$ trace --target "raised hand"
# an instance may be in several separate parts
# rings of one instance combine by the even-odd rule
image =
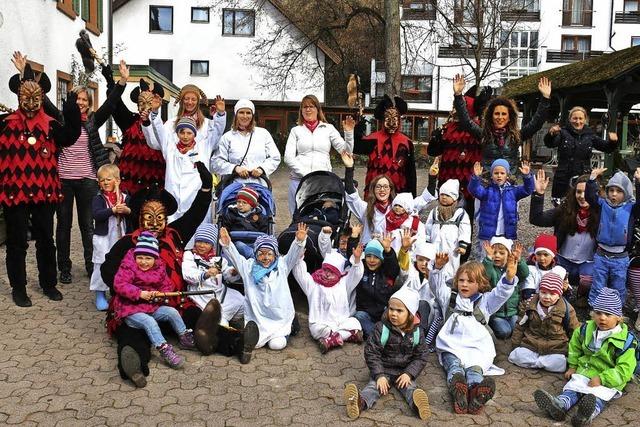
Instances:
[[[352,254],[356,263],[360,262],[364,249],[364,245],[363,244],[359,244],[357,245],[356,245],[352,252]]]
[[[352,228],[351,233],[351,237],[354,238],[359,238],[361,234],[363,229],[363,225],[361,223],[357,223],[350,228]]]
[[[508,281],[511,282],[513,281],[516,275],[517,270],[517,266],[519,258],[519,253],[516,257],[515,250],[508,255],[505,276]]]
[[[557,135],[561,130],[561,128],[559,124],[556,124],[552,126],[548,129],[550,130],[547,132],[553,136]]]
[[[22,54],[20,51],[14,51],[11,61],[19,72],[21,74],[22,74],[27,63],[27,56]]]
[[[162,104],[162,99],[159,95],[154,93],[153,96],[151,103],[151,109],[155,112],[157,112],[161,106]]]
[[[608,135],[609,140],[612,142],[617,142],[618,140],[618,136],[616,132],[609,132]]]
[[[412,236],[412,232],[410,228],[403,228],[401,232],[401,248],[406,252],[407,252],[412,249],[413,243],[418,239]]]
[[[216,97],[214,103],[210,108],[210,112],[212,116],[214,112],[220,113],[221,114],[225,112],[226,104],[225,105],[225,100],[220,95],[216,95]]]
[[[129,68],[124,60],[120,60],[119,65],[119,70],[120,76],[119,83],[124,86],[127,82],[130,75],[130,68]]]
[[[332,227],[328,226],[326,226],[322,228],[322,232],[325,234],[329,234],[329,235],[333,233],[333,231]]]
[[[436,156],[430,168],[429,169],[429,175],[433,176],[437,176],[439,172],[439,165],[441,157],[442,156]]]
[[[490,259],[493,259],[494,253],[494,251],[490,243],[490,242],[485,240],[485,241],[482,242],[482,245],[487,257]]]
[[[149,122],[149,116],[150,112],[147,110],[140,112],[140,117],[142,121],[146,123]]]
[[[538,84],[538,89],[544,98],[550,98],[552,88],[551,81],[546,77],[541,77]]]
[[[530,172],[530,162],[523,159],[521,167],[519,169],[523,175],[528,175]]]
[[[306,224],[302,222],[299,222],[297,226],[296,236],[296,240],[300,241],[304,241],[305,240],[307,236],[308,228]]]
[[[343,151],[341,154],[342,161],[346,168],[352,168],[354,165],[354,161],[353,154],[346,152],[348,151]]]
[[[519,242],[515,242],[513,245],[511,252],[516,259],[518,262],[525,250],[524,246]]]
[[[541,194],[539,195],[544,195],[548,186],[550,179],[549,177],[546,177],[546,174],[543,168],[540,168],[534,177],[534,186],[536,193]]]
[[[395,238],[391,233],[385,233],[384,232],[379,240],[383,247],[385,252],[389,252],[391,249],[391,245]]]
[[[601,175],[608,169],[606,168],[595,168],[591,170],[590,179],[593,180],[594,180]]]
[[[482,175],[483,169],[483,168],[480,162],[475,162],[474,165],[474,175],[478,176],[478,177]]]
[[[459,74],[456,74],[453,80],[453,86],[454,94],[457,95],[461,95],[464,89],[466,82],[463,75]]]
[[[347,116],[345,120],[342,121],[342,126],[344,131],[347,132],[351,132],[354,130],[356,122],[355,122],[354,118],[350,115],[348,116]]]
[[[640,167],[636,168],[636,170],[634,174],[634,177],[636,181],[640,181]]]
[[[224,246],[228,246],[231,242],[231,240],[228,232],[226,228],[222,227],[219,232],[220,243]]]
[[[437,253],[436,256],[434,266],[435,269],[441,269],[448,263],[449,259],[449,255],[444,252],[440,252],[442,253]]]

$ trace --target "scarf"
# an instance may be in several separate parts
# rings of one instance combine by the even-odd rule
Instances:
[[[386,231],[389,232],[393,231],[401,227],[401,226],[406,220],[410,216],[407,212],[401,215],[396,214],[392,209],[386,215]]]
[[[383,202],[377,201],[375,203],[375,207],[380,213],[385,214],[387,213],[387,210],[389,206],[390,203],[387,199],[387,202]]]
[[[273,270],[277,268],[278,263],[276,259],[269,267],[263,267],[256,259],[252,267],[251,274],[255,283],[257,284],[266,276],[270,274]]]
[[[306,127],[313,133],[319,124],[319,121],[317,120],[313,122],[307,121],[306,120],[303,122]]]
[[[311,275],[315,283],[325,287],[329,288],[337,284],[341,280],[342,276],[340,272],[335,266],[325,263],[323,263],[321,268],[317,270]],[[335,275],[335,279],[331,280],[326,279],[323,275],[323,270],[333,273]]]
[[[110,207],[111,208],[116,205],[120,202],[120,196],[119,192],[115,191],[104,191],[103,194],[107,202],[109,208]]]
[[[590,215],[590,213],[589,208],[580,208],[577,213],[576,218],[577,223],[577,227],[576,231],[579,233],[583,233],[587,231],[588,220]]]
[[[187,145],[180,141],[176,144],[176,146],[178,150],[181,154],[185,154],[195,146],[195,139],[194,139],[191,144]]]
[[[82,122],[86,122],[88,118],[88,113],[81,113],[81,120]]]
[[[507,130],[506,126],[505,128],[495,129],[492,130],[493,136],[497,139],[497,143],[499,147],[504,147],[505,143],[505,135]]]
[[[210,260],[216,256],[216,253],[213,247],[212,248],[208,253],[207,253],[203,255],[197,254],[195,250],[196,249],[192,249],[192,252],[202,258],[202,260],[207,261],[205,262],[210,262]]]

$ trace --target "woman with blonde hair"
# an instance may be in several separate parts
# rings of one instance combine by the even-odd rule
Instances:
[[[327,122],[319,101],[315,95],[306,95],[301,102],[296,126],[291,129],[285,149],[284,160],[291,170],[288,199],[289,203],[289,208],[291,215],[296,210],[295,195],[301,178],[313,171],[331,171],[330,151],[332,146],[340,155],[344,152],[353,153],[354,133],[355,120],[349,115],[342,123],[344,134],[344,140],[333,125]]]

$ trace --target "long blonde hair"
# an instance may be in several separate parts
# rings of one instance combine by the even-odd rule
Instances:
[[[204,123],[205,117],[200,108],[200,103],[202,99],[202,92],[194,85],[187,85],[181,89],[179,100],[179,108],[174,123],[174,129],[175,129],[179,121],[185,113],[183,99],[186,93],[194,93],[198,101],[196,106],[196,110],[194,113],[195,117],[196,127],[199,130]]]
[[[81,85],[79,85],[72,88],[71,91],[78,95],[82,92],[85,92],[87,96],[88,102],[88,106],[87,115],[91,115],[93,112],[93,94],[91,90],[87,86]]]
[[[303,111],[303,107],[306,101],[310,102],[316,108],[318,112],[318,116],[317,117],[320,122],[327,122],[326,118],[322,110],[321,104],[318,99],[315,95],[306,95],[301,99],[297,123],[299,125],[304,125],[304,120],[302,112]]]

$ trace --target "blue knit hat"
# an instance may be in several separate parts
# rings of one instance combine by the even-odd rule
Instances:
[[[212,224],[208,223],[202,223],[197,229],[194,235],[194,242],[203,242],[216,246],[218,239],[218,229],[217,225]]]
[[[258,250],[262,248],[266,248],[270,249],[274,252],[276,257],[279,257],[278,244],[277,239],[273,236],[264,234],[255,239],[254,248],[254,255],[257,254]]]
[[[614,289],[608,288],[604,288],[600,290],[600,291],[593,304],[593,310],[618,316],[622,317],[622,303],[618,291]]]
[[[510,165],[507,160],[503,159],[496,159],[491,165],[491,173],[493,173],[494,168],[500,166],[504,168],[507,173],[507,175],[510,171]]]
[[[364,251],[365,255],[373,255],[382,260],[384,257],[383,253],[384,249],[382,245],[378,240],[374,239],[369,242],[366,246]]]
[[[159,258],[159,246],[157,238],[151,233],[144,230],[139,236],[135,247],[133,252],[134,256],[143,255],[151,256],[154,258]]]
[[[186,128],[191,130],[194,134],[195,137],[197,134],[196,122],[190,117],[183,117],[181,118],[180,118],[177,124],[175,130],[177,134],[181,129]]]

